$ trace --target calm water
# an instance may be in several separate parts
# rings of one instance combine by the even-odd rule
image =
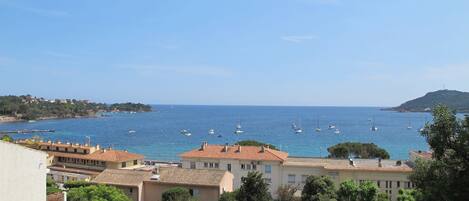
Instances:
[[[245,139],[252,139],[271,143],[295,156],[325,156],[327,152],[326,148],[337,143],[346,141],[373,142],[389,151],[392,159],[408,159],[408,150],[417,149],[429,149],[425,141],[417,131],[427,120],[431,120],[430,114],[422,113],[401,113],[385,111],[370,107],[284,107],[250,106],[178,106],[154,105],[155,112],[131,114],[120,113],[101,118],[53,120],[40,121],[33,123],[8,123],[0,124],[0,130],[31,129],[56,129],[55,133],[39,134],[45,139],[49,139],[84,143],[89,135],[93,144],[97,143],[104,147],[111,146],[118,149],[126,149],[132,152],[143,154],[149,159],[166,160],[178,160],[179,153],[198,147],[202,141],[219,144],[230,143]],[[302,134],[295,134],[291,128],[292,122],[299,122],[304,131]],[[233,135],[234,128],[238,121],[242,123],[244,133],[240,135]],[[336,134],[327,128],[330,123],[335,123],[342,133]],[[193,136],[187,137],[180,134],[180,129],[189,129]],[[372,117],[380,131],[374,132],[370,131]],[[323,132],[317,133],[315,129],[318,120]],[[15,134],[14,138],[27,138],[33,136]],[[217,135],[207,135],[210,128],[215,129]],[[134,134],[127,133],[131,129],[136,130]],[[409,122],[413,128],[407,129]],[[216,136],[222,134],[221,138]]]

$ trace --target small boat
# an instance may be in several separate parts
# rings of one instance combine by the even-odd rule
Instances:
[[[296,123],[292,123],[292,128],[295,133],[298,134],[302,133],[303,131],[301,127],[301,126],[297,126]],[[298,119],[298,124],[300,125],[301,124],[299,120]]]
[[[424,132],[425,130],[425,128],[423,127],[419,129],[419,132]]]
[[[234,132],[236,134],[242,134],[244,131],[243,132],[241,124],[239,121],[238,124],[237,123],[236,128]]]
[[[294,130],[296,134],[299,134],[303,132],[304,131],[300,128],[298,128]]]
[[[410,120],[409,123],[407,127],[408,130],[412,129],[412,126]]]
[[[32,123],[36,122],[36,120],[29,120],[28,123]]]
[[[214,135],[215,134],[215,130],[213,129],[209,129],[208,134],[210,135]]]
[[[136,131],[131,129],[131,130],[128,131],[129,134],[136,133]]]
[[[180,131],[181,134],[187,136],[191,136],[191,132],[188,130],[184,129]]]
[[[330,124],[328,128],[329,128],[329,130],[335,129],[337,127],[333,124]]]
[[[337,127],[334,132],[336,134],[340,134],[341,132]]]
[[[221,138],[223,136],[220,134],[216,137]]]
[[[370,129],[370,130],[374,132],[374,131],[378,131],[378,127],[376,127],[375,122],[373,117],[372,121],[372,125]]]
[[[315,131],[317,132],[321,132],[321,128],[319,126],[319,120],[317,120],[317,125]]]

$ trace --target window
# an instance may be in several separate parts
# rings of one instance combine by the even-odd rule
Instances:
[[[87,154],[87,150],[84,150],[84,153]]]
[[[47,150],[50,150],[50,148],[51,147],[47,146]]]
[[[199,195],[199,190],[197,189],[189,189],[189,191],[190,195],[194,197],[198,197]]]
[[[227,170],[231,172],[231,164],[227,164]]]
[[[196,169],[196,163],[194,162],[190,162],[190,169]]]
[[[407,184],[407,188],[410,188],[410,182],[406,182]]]
[[[380,188],[381,187],[379,179],[377,182],[377,186]]]
[[[264,178],[264,182],[268,183],[272,183],[271,178]]]
[[[293,183],[291,184],[296,183],[296,175],[292,174],[289,174],[288,177],[288,183]]]
[[[133,188],[130,188],[129,191],[131,194],[133,192]]]
[[[245,164],[241,164],[241,169],[244,170],[245,168]]]
[[[206,162],[204,162],[204,168],[208,168],[208,163]]]
[[[304,184],[305,184],[307,179],[308,175],[302,175],[301,178],[301,183]]]
[[[389,181],[389,188],[392,188],[392,181]]]
[[[251,164],[247,164],[246,167],[247,170],[251,170]]]
[[[122,168],[126,167],[126,162],[122,162],[121,167],[122,165]]]
[[[56,151],[59,151],[59,147],[56,147]]]
[[[265,165],[264,167],[264,171],[266,174],[270,174],[272,170],[272,166],[270,165]]]
[[[400,188],[400,181],[395,182],[397,183],[397,188]]]
[[[214,166],[215,164],[215,168],[219,168],[219,163],[215,163]]]
[[[257,169],[257,166],[254,164],[252,164],[252,169],[255,170]]]
[[[136,161],[135,159],[133,162],[133,165],[137,165],[138,163],[137,159]]]
[[[77,149],[74,149],[74,152],[77,153]]]
[[[213,168],[214,164],[213,163],[209,163],[209,167],[212,168]]]
[[[389,188],[388,181],[385,181],[385,187],[388,188]]]

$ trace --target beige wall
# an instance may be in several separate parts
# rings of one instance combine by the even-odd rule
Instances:
[[[126,194],[126,195],[134,201],[143,201],[142,197],[140,196],[142,192],[141,184],[139,187],[121,186],[114,186],[116,187]]]
[[[48,169],[47,168],[47,154],[44,152],[27,148],[20,145],[0,141],[0,152],[2,155],[2,162],[0,170],[0,200],[11,201],[46,201],[46,177]]]
[[[161,201],[162,199],[162,195],[163,193],[171,188],[177,187],[181,187],[189,189],[194,189],[192,190],[199,192],[197,193],[199,194],[194,197],[199,201],[218,201],[220,195],[220,191],[219,187],[215,186],[214,187],[196,186],[181,185],[171,184],[166,184],[151,181],[145,182],[144,181],[144,186],[143,195],[144,201]]]

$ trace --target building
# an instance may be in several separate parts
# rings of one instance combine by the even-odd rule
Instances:
[[[144,156],[138,154],[130,153],[126,151],[116,150],[110,148],[102,149],[99,145],[91,146],[88,144],[79,144],[55,142],[50,141],[44,142],[42,141],[20,140],[15,142],[16,143],[32,147],[45,152],[48,154],[48,164],[50,171],[49,176],[59,183],[65,182],[69,180],[84,180],[89,181],[100,173],[106,169],[131,169],[143,167],[143,162]]]
[[[16,201],[42,201],[46,200],[46,176],[48,171],[47,166],[47,154],[43,152],[6,142],[0,140],[0,153],[2,153],[2,162],[0,174],[0,190],[1,200]]]
[[[198,200],[209,201],[217,201],[223,192],[231,192],[233,189],[232,183],[233,175],[227,171],[221,170],[205,170],[185,169],[177,167],[161,167],[155,171],[125,170],[113,170],[107,169],[97,176],[92,182],[94,183],[112,185],[120,189],[124,192],[134,201],[162,201],[162,194],[170,188],[181,187],[188,189],[192,196],[196,197]]]
[[[242,177],[247,175],[248,171],[258,171],[262,173],[266,182],[270,184],[270,191],[275,198],[275,192],[278,187],[282,185],[297,185],[301,189],[309,175],[328,175],[337,186],[341,183],[347,180],[353,180],[357,182],[371,181],[376,183],[380,190],[388,194],[392,200],[396,200],[399,188],[409,188],[414,187],[408,179],[408,175],[412,172],[412,168],[404,161],[369,159],[356,159],[352,160],[342,159],[295,157],[288,156],[288,153],[271,149],[267,147],[246,146],[232,145],[210,145],[204,142],[200,148],[186,152],[180,155],[182,162],[182,167],[188,169],[218,169],[230,171],[234,176],[233,185],[235,189],[240,187]]]

